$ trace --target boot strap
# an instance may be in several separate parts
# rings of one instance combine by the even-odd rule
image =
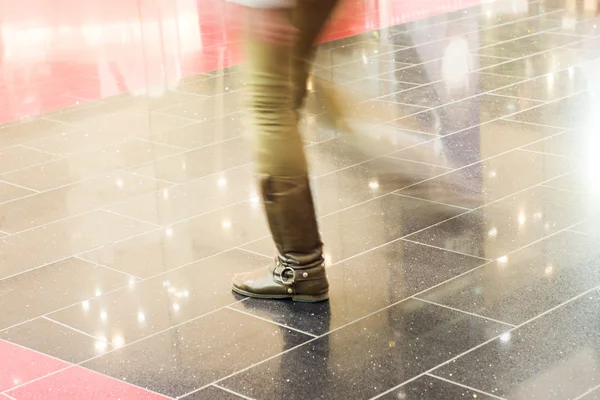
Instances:
[[[276,268],[273,271],[273,273],[275,280],[281,283],[286,286],[292,286],[295,282],[295,269],[278,264]],[[291,272],[291,277],[285,277],[285,273],[289,271]]]

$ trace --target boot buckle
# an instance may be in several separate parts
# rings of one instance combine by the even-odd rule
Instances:
[[[292,268],[288,267],[285,267],[281,268],[277,268],[274,272],[277,276],[282,284],[286,286],[290,286],[294,284],[295,282],[295,270]],[[286,271],[290,271],[291,273],[291,277],[287,278],[285,275]]]

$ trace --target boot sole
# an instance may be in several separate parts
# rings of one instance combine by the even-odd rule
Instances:
[[[234,292],[247,297],[261,299],[275,299],[273,300],[290,299],[296,302],[313,303],[325,301],[329,299],[329,292],[323,294],[317,295],[266,295],[253,293],[245,291],[234,286],[231,287]]]

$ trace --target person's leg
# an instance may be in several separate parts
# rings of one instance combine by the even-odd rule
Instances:
[[[315,42],[322,32],[338,1],[339,0],[299,0],[298,5],[294,12],[292,21],[294,25],[300,33],[297,43],[293,50],[292,69],[292,77],[294,88],[293,104],[294,110],[298,111],[302,107],[307,91],[307,80],[311,70],[316,51]]]
[[[292,59],[293,47],[262,41],[251,35],[246,35],[245,42],[248,77],[247,82],[247,106],[249,113],[249,125],[254,146],[261,193],[269,226],[278,251],[278,256],[273,264],[259,270],[234,276],[232,289],[239,294],[260,298],[290,298],[300,301],[322,301],[328,298],[328,284],[323,263],[322,248],[309,182],[305,155],[293,108]]]

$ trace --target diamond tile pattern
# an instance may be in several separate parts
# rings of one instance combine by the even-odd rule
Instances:
[[[267,265],[276,254],[261,206],[249,141],[245,129],[242,9],[224,0],[162,2],[159,7],[135,2],[65,1],[58,10],[48,2],[13,2],[2,9],[0,35],[0,399],[257,400],[299,399],[514,400],[600,400],[598,367],[600,287],[600,165],[598,161],[600,114],[600,3],[595,1],[533,0],[466,1],[343,0],[318,45],[314,73],[298,124],[304,139],[330,283],[330,301],[314,304],[241,298],[230,290],[231,275]],[[316,82],[332,82],[333,96],[345,113],[343,122],[326,113],[328,93]]]

